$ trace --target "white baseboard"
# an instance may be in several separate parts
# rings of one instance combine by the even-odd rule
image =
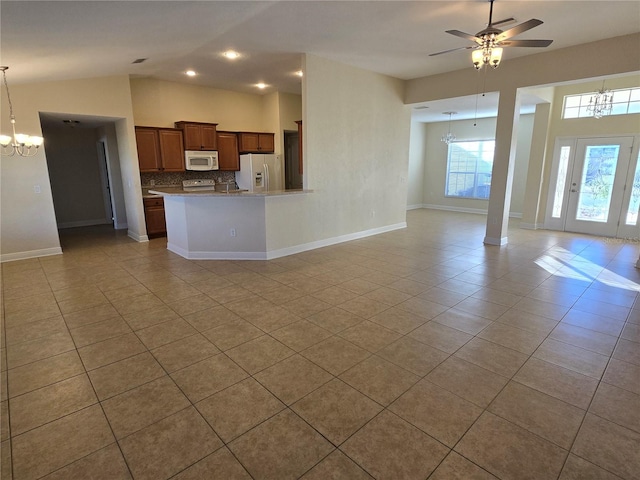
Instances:
[[[293,246],[264,252],[223,252],[207,251],[191,252],[171,243],[167,243],[167,249],[187,259],[200,260],[269,260],[324,247],[367,237],[400,229],[407,228],[406,222],[403,222],[395,224],[353,233]]]
[[[483,209],[470,208],[464,207],[459,207],[443,205],[431,204],[422,204],[422,207],[412,206],[415,208],[422,208],[433,209],[437,210],[450,211],[475,214],[487,215],[487,210]],[[509,215],[510,218],[522,218],[523,214],[518,212],[510,212]],[[409,210],[409,206],[407,209]]]
[[[103,218],[101,219],[85,220],[69,222],[60,223],[57,225],[58,229],[62,229],[80,227],[98,225],[103,225],[112,223]]]
[[[53,248],[42,249],[22,252],[18,252],[0,255],[0,262],[2,263],[12,261],[22,260],[31,258],[63,254],[61,247],[51,247]]]
[[[522,222],[519,224],[519,228],[533,230],[541,229],[543,228],[543,224],[535,223],[528,223]]]
[[[407,211],[417,209],[425,208],[425,205],[423,204],[416,204],[412,205],[407,205],[406,209]]]
[[[124,223],[115,223],[114,225],[114,229],[119,230],[123,230],[128,228],[128,223],[126,222],[122,222]]]
[[[140,235],[128,229],[127,236],[138,242],[148,242],[149,240],[148,235]]]
[[[487,245],[502,246],[506,245],[508,242],[508,237],[503,237],[499,238],[489,237],[485,236],[483,243]]]

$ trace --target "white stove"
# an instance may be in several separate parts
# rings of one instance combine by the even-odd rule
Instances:
[[[196,179],[192,180],[183,180],[183,191],[194,191],[215,190],[215,181],[212,179]]]

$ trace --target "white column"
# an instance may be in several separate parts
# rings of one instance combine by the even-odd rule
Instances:
[[[507,236],[510,202],[511,198],[517,138],[517,129],[519,118],[519,98],[517,89],[511,90],[502,90],[500,94],[496,127],[494,160],[493,164],[490,196],[488,210],[486,235],[483,243],[490,245],[507,245]]]

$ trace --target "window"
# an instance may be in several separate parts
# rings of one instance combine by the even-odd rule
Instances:
[[[453,142],[449,144],[445,196],[480,199],[488,199],[490,194],[491,179],[495,144],[495,140],[480,140],[478,141],[469,141]]]
[[[632,88],[628,89],[612,90],[613,98],[611,115],[619,115],[640,113],[640,88]],[[593,115],[586,110],[593,95],[593,91],[589,93],[574,95],[568,95],[564,97],[563,114],[563,119],[590,117]]]

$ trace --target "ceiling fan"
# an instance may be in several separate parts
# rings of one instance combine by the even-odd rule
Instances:
[[[490,4],[489,21],[487,27],[474,35],[469,34],[458,30],[447,30],[446,33],[470,40],[476,44],[471,46],[455,48],[431,54],[428,56],[435,56],[459,50],[463,50],[474,49],[472,56],[475,69],[479,69],[484,65],[490,65],[496,69],[501,59],[502,47],[546,47],[551,44],[553,40],[508,40],[517,35],[542,24],[543,22],[537,19],[531,19],[505,31],[495,27],[512,22],[512,18],[494,22],[492,18],[493,12],[493,4],[494,0],[489,0]]]

